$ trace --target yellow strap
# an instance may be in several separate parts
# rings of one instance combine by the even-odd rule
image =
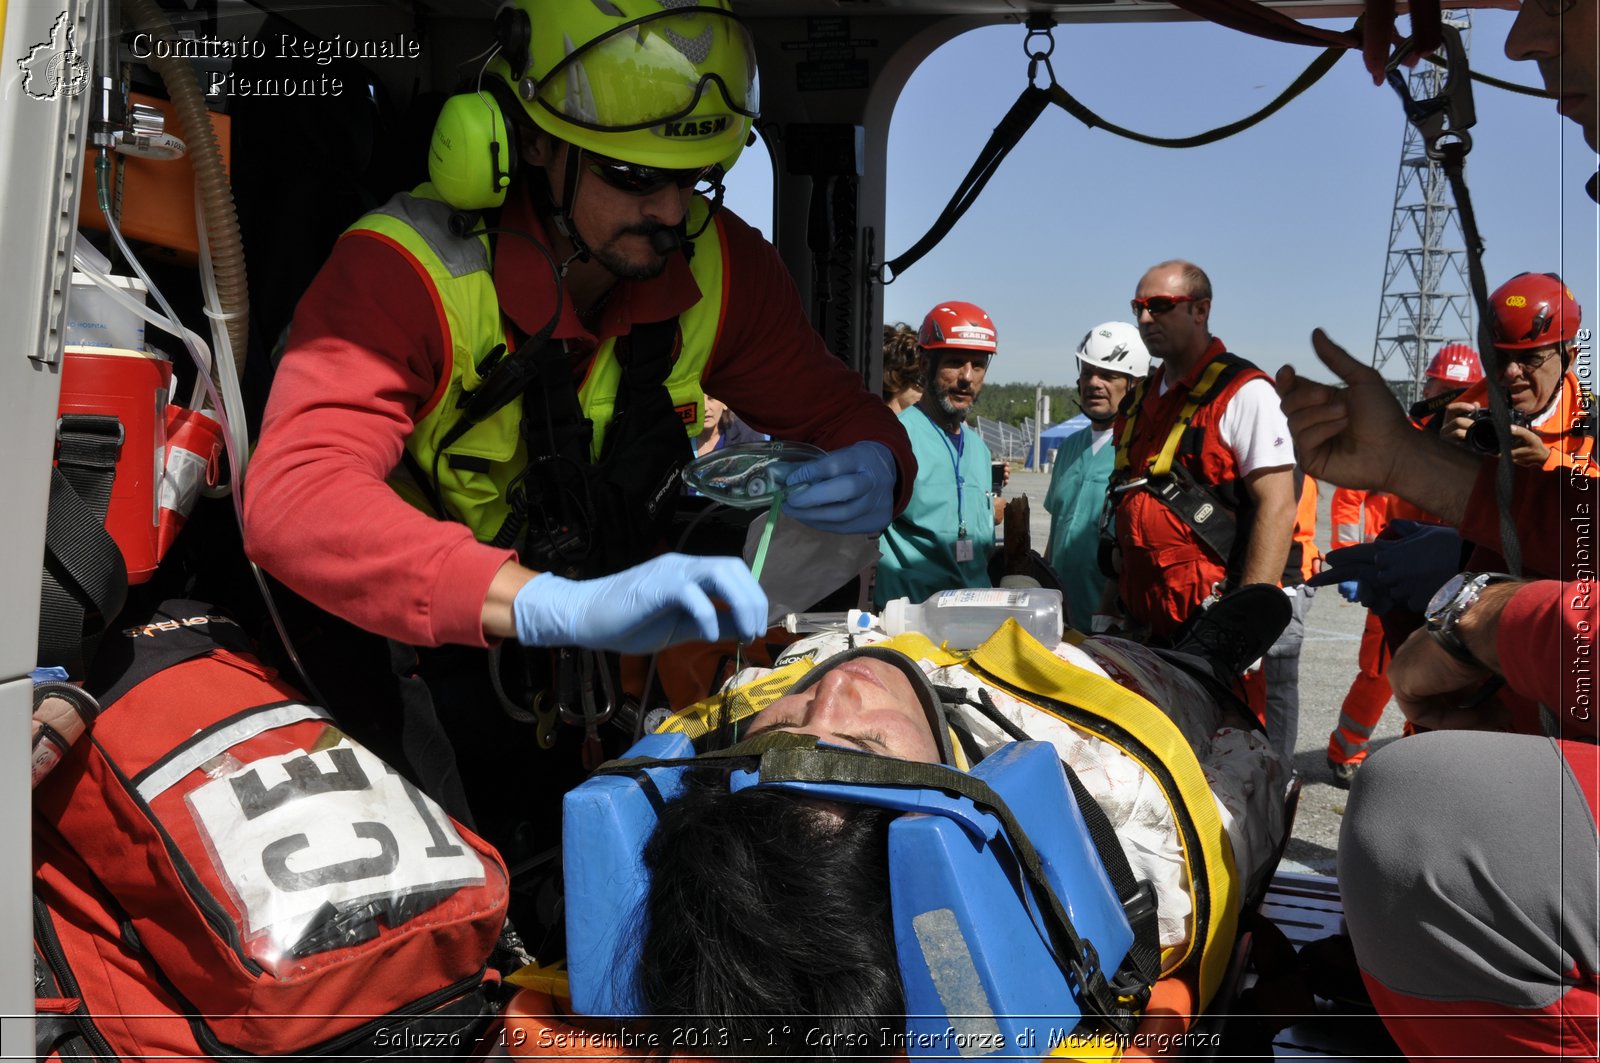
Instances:
[[[1186,946],[1163,965],[1163,976],[1191,959],[1202,930],[1204,945],[1198,960],[1200,1006],[1209,1002],[1218,987],[1231,954],[1241,903],[1241,886],[1231,847],[1212,793],[1193,749],[1168,717],[1148,701],[1107,678],[1090,673],[1055,656],[1011,620],[972,654],[971,662],[1018,691],[1020,699],[1046,712],[1051,710],[1028,695],[1065,703],[1122,727],[1162,763],[1171,774],[1177,793],[1164,792],[1169,804],[1186,810],[1198,837],[1200,853],[1184,852],[1184,860],[1192,890],[1207,889],[1210,903],[1206,927],[1197,929]],[[1096,732],[1093,737],[1118,744]]]
[[[1146,474],[1152,477],[1162,477],[1170,474],[1180,440],[1196,411],[1207,400],[1219,377],[1229,367],[1228,359],[1218,358],[1209,365],[1190,393],[1161,450],[1146,467]],[[1148,378],[1139,384],[1117,447],[1114,470],[1118,472],[1126,470],[1130,464],[1129,451],[1149,384]]]
[[[1116,441],[1113,477],[1125,471],[1129,465],[1129,452],[1131,439],[1149,387],[1149,377],[1144,377],[1135,384],[1134,396],[1129,408],[1122,431]]]
[[[1169,476],[1180,440],[1196,411],[1208,398],[1218,378],[1228,366],[1227,360],[1219,358],[1210,364],[1192,390],[1157,458],[1149,467],[1149,475],[1153,477]]]
[[[506,976],[505,981],[521,988],[534,990],[569,1002],[571,997],[567,971],[561,963],[545,967],[533,962]]]

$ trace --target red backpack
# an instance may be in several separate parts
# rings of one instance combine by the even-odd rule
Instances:
[[[341,734],[329,719],[252,656],[238,627],[199,602],[168,602],[150,623],[106,637],[89,684],[103,707],[94,729],[34,791],[36,950],[41,961],[40,1056],[61,1048],[60,1037],[80,1037],[96,1056],[382,1055],[425,1048],[437,1056],[466,1053],[490,1015],[488,960],[505,920],[507,872],[495,850],[456,823],[402,776]]]

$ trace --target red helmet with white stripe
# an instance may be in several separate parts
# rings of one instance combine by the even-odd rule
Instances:
[[[932,350],[949,348],[970,350],[993,355],[997,350],[997,335],[993,321],[984,310],[972,303],[957,301],[941,302],[926,315],[918,332],[918,345],[925,349]]]
[[[1480,358],[1474,349],[1462,343],[1453,343],[1442,346],[1424,371],[1427,377],[1462,387],[1467,387],[1480,381],[1484,376]]]

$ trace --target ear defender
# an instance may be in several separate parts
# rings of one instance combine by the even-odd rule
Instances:
[[[495,35],[502,55],[509,65],[513,81],[521,80],[530,60],[531,24],[528,14],[513,4],[506,4],[496,14],[493,25]]]
[[[497,92],[498,84],[492,81],[479,91],[457,94],[447,99],[436,121],[429,148],[428,171],[434,187],[449,205],[459,210],[483,210],[501,207],[516,167],[518,150],[514,126],[508,122]]]

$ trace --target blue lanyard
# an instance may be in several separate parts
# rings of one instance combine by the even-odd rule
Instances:
[[[920,407],[916,408],[927,417],[950,452],[956,485],[958,528],[958,539],[965,539],[967,535],[963,514],[964,498],[964,482],[959,463],[964,450],[964,434],[958,425],[955,442],[951,444],[950,435]]]

